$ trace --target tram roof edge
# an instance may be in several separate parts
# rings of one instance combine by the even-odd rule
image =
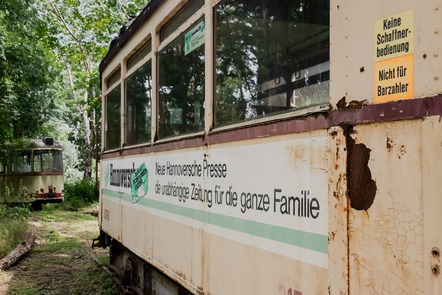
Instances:
[[[99,66],[99,72],[101,73],[112,59],[114,58],[117,53],[125,44],[146,20],[148,20],[151,16],[164,1],[165,0],[151,0],[144,8],[140,14],[132,20],[128,20],[125,25],[121,27],[119,36],[112,41],[109,48],[108,52],[101,62]]]

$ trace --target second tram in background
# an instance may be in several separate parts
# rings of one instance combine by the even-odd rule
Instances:
[[[0,196],[8,203],[15,203],[32,202],[34,208],[41,208],[41,205],[47,203],[62,202],[64,199],[64,183],[62,146],[51,138],[44,139],[31,139],[23,143],[17,147],[10,146],[8,150],[3,152],[2,163],[0,163]]]

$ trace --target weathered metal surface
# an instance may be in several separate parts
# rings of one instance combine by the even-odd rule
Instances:
[[[348,226],[348,220],[349,200],[347,194],[347,150],[346,143],[347,139],[343,129],[340,127],[333,127],[329,129],[329,174],[329,269],[329,294],[350,294],[349,285],[349,269]]]
[[[357,144],[362,144],[371,149],[368,165],[377,188],[373,204],[365,210],[350,209],[349,216],[349,258],[350,286],[351,294],[423,294],[424,288],[423,248],[424,234],[422,157],[422,120],[417,120],[409,121],[374,124],[356,126],[351,136]]]
[[[434,117],[426,118],[422,123],[422,127],[423,145],[422,152],[423,204],[424,245],[423,246],[423,276],[424,294],[442,294],[442,288],[441,262],[442,240],[442,186],[441,182],[442,178],[442,123],[439,115]]]

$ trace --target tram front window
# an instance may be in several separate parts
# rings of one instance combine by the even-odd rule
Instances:
[[[34,153],[34,172],[63,172],[62,152],[59,150],[35,150]]]
[[[223,0],[215,8],[216,83],[215,114],[215,125],[221,126],[270,115],[329,103],[329,0],[296,1],[244,0]]]

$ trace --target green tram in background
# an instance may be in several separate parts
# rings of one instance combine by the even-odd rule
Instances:
[[[42,204],[61,202],[64,200],[64,182],[63,165],[62,148],[60,143],[51,138],[42,139],[31,139],[25,144],[18,147],[11,147],[7,150],[3,151],[0,166],[0,201],[8,203],[22,203],[33,202],[33,208],[40,208]]]

